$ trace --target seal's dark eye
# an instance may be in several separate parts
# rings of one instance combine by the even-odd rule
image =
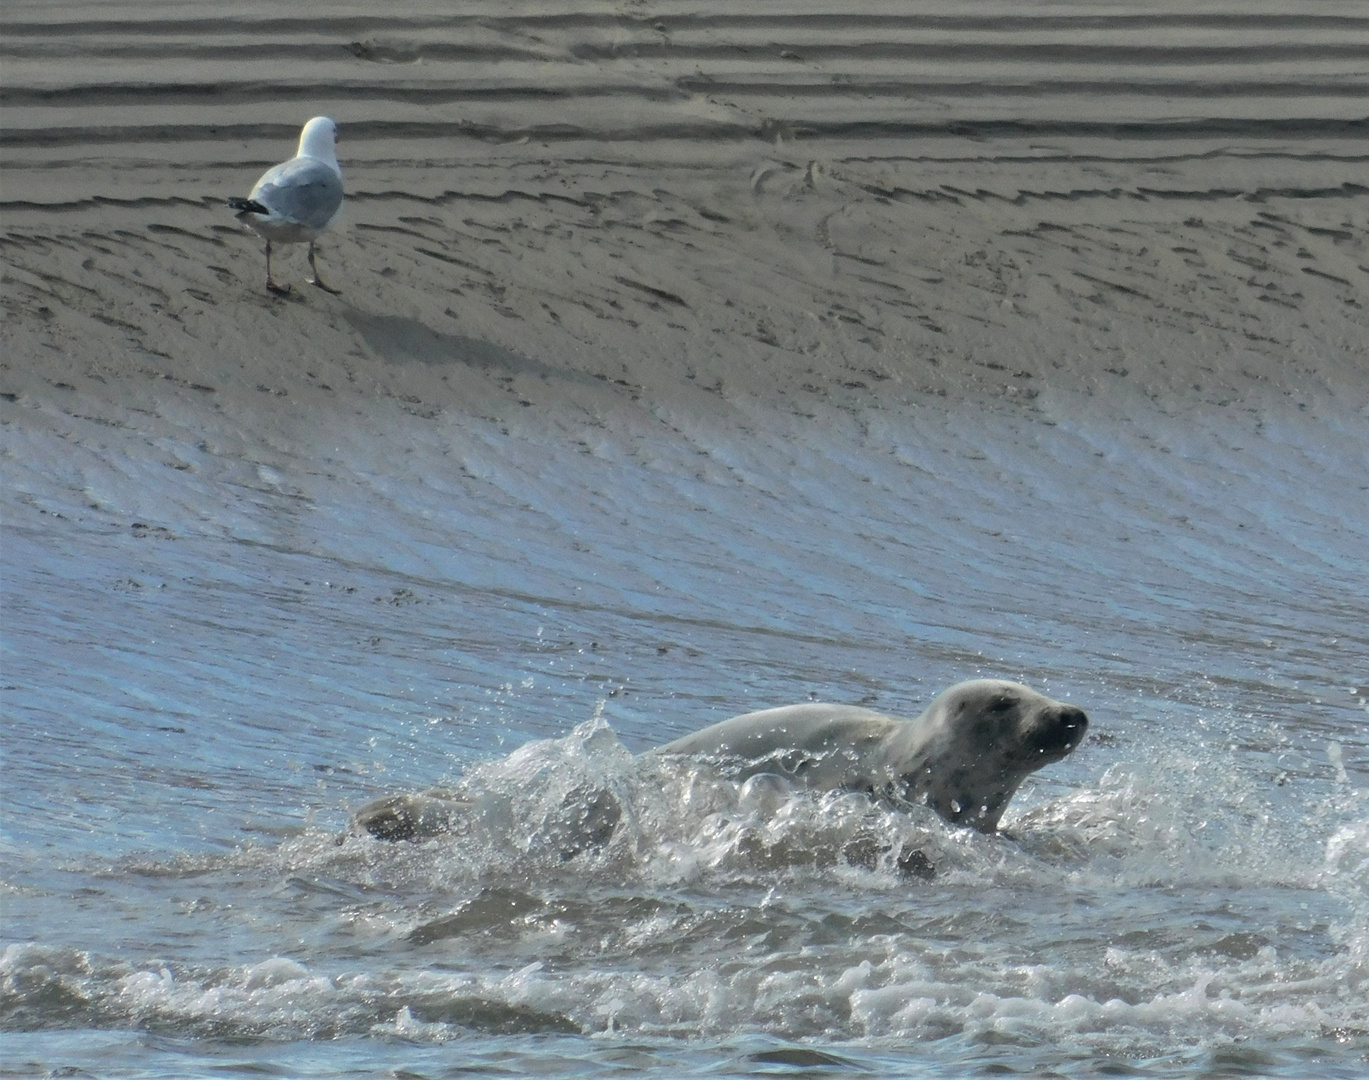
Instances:
[[[990,704],[990,711],[994,713],[1002,713],[1007,711],[1013,707],[1013,699],[1010,697],[997,697]]]

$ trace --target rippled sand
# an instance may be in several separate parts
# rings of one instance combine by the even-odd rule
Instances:
[[[944,6],[893,4],[836,12],[821,4],[770,5],[754,14],[666,4],[466,8],[459,16],[403,6],[382,16],[326,4],[312,18],[266,6],[17,4],[6,13],[3,204],[11,351],[28,354],[57,338],[104,342],[14,377],[67,381],[98,398],[78,372],[97,356],[117,378],[165,377],[192,402],[253,387],[342,395],[358,363],[375,369],[366,388],[432,411],[454,402],[416,361],[460,360],[461,395],[528,398],[585,375],[663,395],[758,394],[803,409],[823,400],[855,406],[944,391],[1034,398],[1056,387],[1106,394],[1136,390],[1171,404],[1319,392],[1355,366],[1364,336],[1364,71],[1369,31],[1356,3],[1318,3],[1292,17],[1270,3],[1206,11],[1189,4]],[[311,294],[280,305],[261,295],[261,255],[221,204],[290,152],[303,119],[321,112],[341,122],[348,227],[324,243],[323,263],[346,289],[339,301]]]

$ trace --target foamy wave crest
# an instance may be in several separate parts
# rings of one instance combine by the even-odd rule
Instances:
[[[1335,925],[1334,932],[1347,953],[1347,978],[1362,994],[1369,986],[1369,820],[1361,820],[1337,829],[1326,843],[1323,883],[1329,892],[1343,897],[1350,904],[1351,916]]]
[[[1107,768],[1093,787],[1077,791],[1029,811],[1009,823],[1009,831],[1027,851],[1047,861],[1074,864],[1079,870],[1124,886],[1256,886],[1315,887],[1318,870],[1306,848],[1255,789],[1249,778],[1221,771],[1213,760],[1185,760],[1180,757],[1166,760],[1163,767],[1132,763]]]

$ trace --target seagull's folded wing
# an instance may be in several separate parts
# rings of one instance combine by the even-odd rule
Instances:
[[[310,158],[296,158],[273,168],[263,175],[251,193],[251,198],[268,208],[273,216],[318,232],[323,231],[335,217],[343,200],[342,178],[328,165]]]

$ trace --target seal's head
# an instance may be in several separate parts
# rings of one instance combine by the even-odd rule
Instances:
[[[937,696],[918,722],[917,752],[913,774],[905,773],[910,795],[921,794],[946,820],[993,832],[1007,803],[1026,775],[1069,754],[1081,743],[1088,726],[1087,716],[1080,708],[1053,700],[1017,683],[987,679],[960,683]]]

